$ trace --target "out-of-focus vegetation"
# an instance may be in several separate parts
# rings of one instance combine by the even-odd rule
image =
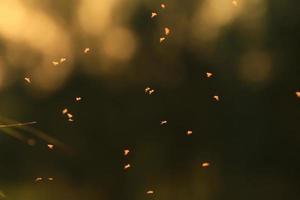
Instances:
[[[298,52],[299,7],[286,1],[272,0],[188,0],[184,1],[122,0],[0,0],[0,124],[36,121],[38,123],[25,126],[0,128],[0,199],[32,200],[89,199],[160,199],[171,200],[255,199],[294,199],[299,196],[297,172],[299,168],[299,138],[300,102],[295,93],[300,87]],[[65,107],[69,110],[74,121],[70,122],[62,112]],[[145,95],[144,90],[147,86],[156,90],[152,95]],[[164,36],[164,27],[170,28],[170,35]],[[208,168],[201,167],[201,162],[211,162]],[[130,149],[129,155],[124,157],[123,151],[126,147]],[[132,166],[127,170],[122,169],[128,162]],[[149,189],[155,191],[153,195],[145,194]],[[53,150],[47,147],[48,142],[54,144]],[[192,130],[192,136],[185,135],[187,130]],[[219,102],[213,99],[214,94],[219,96]],[[206,77],[207,71],[213,74],[211,78]],[[160,125],[161,120],[167,120],[167,124]],[[158,14],[151,19],[151,12]],[[43,181],[34,181],[41,176]],[[76,97],[81,97],[82,101],[76,101]],[[160,37],[166,37],[161,43]],[[84,52],[87,47],[90,51]]]

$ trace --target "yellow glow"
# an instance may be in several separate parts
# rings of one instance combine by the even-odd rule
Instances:
[[[103,53],[107,58],[111,60],[122,61],[126,61],[130,59],[133,55],[135,52],[137,43],[134,34],[130,30],[123,28],[118,27],[110,30],[105,36],[102,45],[101,43]]]
[[[61,56],[71,57],[71,46],[69,36],[62,26],[53,19],[53,18],[37,8],[32,7],[20,0],[0,0],[0,36],[6,40],[7,46],[6,56],[12,60],[16,66],[28,67],[28,74],[31,74],[34,81],[31,88],[53,90],[62,84],[66,77],[69,73],[71,65],[66,65],[59,70],[53,71],[50,65],[53,58],[58,58]],[[20,50],[19,46],[25,46],[28,48],[24,51],[26,56],[21,53],[16,52],[16,49]],[[36,59],[32,54],[38,54],[41,59]]]
[[[202,1],[194,20],[192,30],[197,38],[204,40],[212,40],[216,38],[223,27],[228,24],[232,22],[239,14],[239,13],[243,8],[243,3],[237,7],[233,6],[229,0],[206,0],[202,5]]]
[[[67,35],[61,26],[60,26],[51,18],[42,12],[35,8],[35,9],[25,5],[19,0],[1,0],[0,5],[0,32],[1,36],[12,41],[25,43],[29,45],[33,48],[42,52],[49,55],[54,53],[63,52],[67,53],[69,50],[69,40]]]
[[[78,11],[77,10],[78,20],[83,31],[87,33],[95,35],[102,34],[109,26],[112,22],[113,14],[113,9],[116,4],[118,0],[81,0],[79,4]]]

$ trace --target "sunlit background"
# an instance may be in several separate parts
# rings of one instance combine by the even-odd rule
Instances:
[[[27,200],[71,200],[156,199],[164,200],[267,199],[299,199],[299,189],[297,173],[300,169],[299,148],[300,101],[295,92],[300,90],[299,45],[299,7],[282,0],[169,0],[163,1],[141,0],[0,0],[0,199]],[[123,155],[124,148],[130,150],[129,155]],[[203,162],[209,162],[209,167],[202,167]],[[128,170],[123,168],[130,163]],[[186,134],[189,129],[192,134]]]

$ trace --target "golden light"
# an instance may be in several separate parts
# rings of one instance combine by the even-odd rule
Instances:
[[[105,35],[101,44],[101,47],[103,55],[109,60],[116,61],[128,61],[134,54],[137,46],[136,37],[133,32],[126,28],[120,27],[116,27],[111,29],[105,34]]]
[[[206,0],[199,5],[198,11],[194,17],[193,26],[192,24],[191,30],[196,38],[202,41],[208,40],[209,41],[213,40],[217,37],[224,26],[230,23],[238,16],[240,12],[243,8],[243,6],[236,7],[232,6],[231,2],[227,0]]]
[[[100,0],[102,1],[96,0],[80,0],[77,12],[77,17],[80,27],[81,28],[83,32],[93,35],[102,35],[105,31],[111,25],[114,13],[113,10],[118,0]]]
[[[232,3],[234,6],[238,6],[238,2],[235,0],[233,0]]]
[[[32,79],[34,79],[31,89],[35,89],[53,91],[64,82],[65,78],[70,74],[71,64],[54,72],[51,71],[49,64],[53,58],[63,55],[70,57],[72,54],[72,50],[69,35],[63,26],[51,16],[46,14],[46,12],[39,7],[37,7],[20,0],[0,0],[0,34],[6,44],[6,56],[8,60],[13,62],[13,67],[26,68],[26,72],[31,74]],[[34,55],[38,55],[40,59],[36,59]]]

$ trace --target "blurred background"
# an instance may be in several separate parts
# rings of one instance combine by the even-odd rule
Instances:
[[[300,100],[294,93],[300,89],[299,49],[299,6],[280,0],[169,0],[161,1],[139,0],[0,0],[0,125],[37,121],[36,125],[0,127],[0,199],[25,200],[70,200],[157,199],[164,200],[271,199],[299,199],[299,141]],[[62,112],[66,107],[71,115],[71,122]],[[144,91],[148,86],[155,91],[150,95]],[[209,162],[211,166],[204,168],[200,165],[204,162]],[[122,155],[125,148],[131,150],[127,156]],[[49,148],[46,144],[54,144],[54,149]],[[153,190],[155,194],[145,194],[149,190]],[[185,134],[189,130],[193,131],[191,135]],[[207,72],[211,73],[212,77],[207,77]],[[168,123],[160,125],[164,119]],[[128,163],[130,168],[123,170]],[[171,31],[165,34],[165,28]],[[218,102],[213,96],[219,96]]]

